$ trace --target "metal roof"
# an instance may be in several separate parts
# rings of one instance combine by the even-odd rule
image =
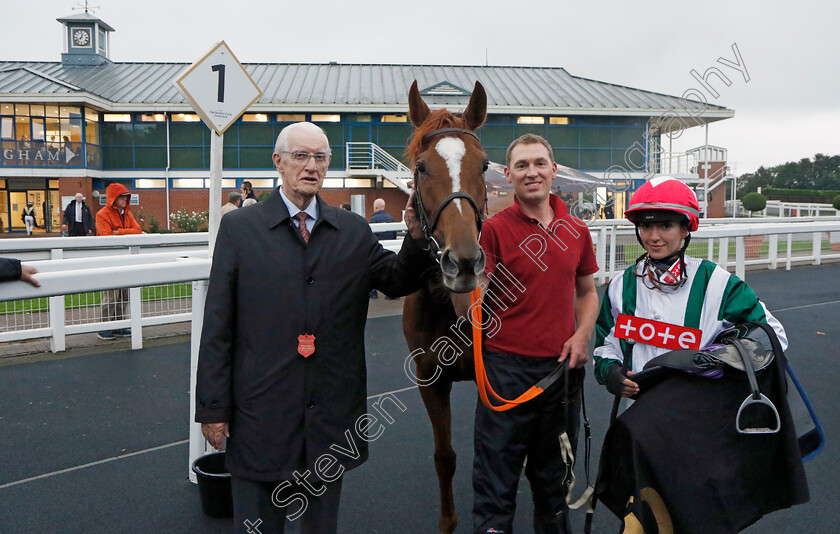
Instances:
[[[115,29],[94,15],[86,11],[84,13],[80,13],[58,18],[56,20],[63,23],[85,22],[94,23],[98,23],[100,27],[108,31],[113,31]]]
[[[700,116],[703,122],[732,117],[735,111],[719,106],[692,102],[690,111],[685,100],[678,97],[572,76],[563,68],[549,67],[360,64],[335,64],[254,63],[243,65],[264,93],[251,109],[278,111],[356,111],[403,112],[407,110],[407,92],[415,79],[430,106],[463,109],[476,80],[483,84],[487,92],[489,112],[523,114],[656,116],[669,112],[684,116]],[[99,66],[71,66],[56,62],[0,62],[0,99],[17,101],[57,99],[87,102],[107,110],[189,110],[188,104],[172,83],[190,64],[184,63],[111,63]]]

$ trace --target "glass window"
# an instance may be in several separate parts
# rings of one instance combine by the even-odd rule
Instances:
[[[279,122],[298,122],[305,121],[305,114],[278,114],[276,120]]]
[[[486,147],[491,146],[504,147],[506,148],[514,139],[512,126],[505,125],[507,126],[486,126],[480,129],[479,132],[481,139],[482,145]]]
[[[522,135],[529,133],[545,137],[546,127],[540,124],[534,124],[530,125],[516,125],[514,128],[514,138],[517,138]]]
[[[204,179],[196,179],[190,178],[186,179],[180,178],[182,179],[173,179],[172,184],[174,188],[204,188]]]
[[[377,142],[380,146],[395,146],[404,147],[411,133],[411,129],[407,123],[401,124],[387,124],[379,125],[377,129],[378,133]]]
[[[311,122],[340,122],[341,118],[340,114],[311,114]]]
[[[571,127],[551,127],[547,128],[547,141],[554,147],[579,147],[579,128],[575,126]]]
[[[239,144],[245,146],[252,145],[269,147],[274,145],[275,140],[274,129],[271,124],[241,124],[239,130]]]
[[[63,118],[70,117],[73,115],[81,116],[81,108],[77,106],[61,106],[59,109],[59,116]]]
[[[103,150],[103,169],[128,169],[133,168],[133,148],[118,148],[116,147]]]
[[[166,151],[165,147],[135,147],[135,168],[141,169],[142,168],[156,168],[161,169],[166,167]]]
[[[234,147],[223,147],[223,163],[225,168],[239,168],[239,160],[238,151],[237,147],[233,146]]]
[[[585,170],[605,170],[611,166],[611,150],[590,150],[582,149],[580,152],[580,169]]]
[[[14,105],[12,104],[0,104],[0,112],[4,115],[14,115]]]
[[[191,169],[199,169],[204,168],[204,151],[202,147],[197,147],[193,148],[172,148],[170,151],[170,160],[172,168]]]
[[[404,123],[408,121],[408,118],[406,114],[400,113],[401,114],[381,115],[381,122],[386,123],[390,123],[395,122],[400,123]]]
[[[348,118],[349,121],[362,122],[372,122],[372,116],[369,114],[358,114],[353,117],[352,116]]]
[[[97,122],[99,121],[99,112],[90,108],[85,108],[85,116],[86,120]]]
[[[340,178],[325,178],[322,184],[322,188],[326,189],[330,189],[334,188],[339,189],[344,187],[344,180]]]
[[[129,146],[133,145],[133,129],[131,124],[114,124],[106,123],[101,125],[102,142],[103,146]]]
[[[613,148],[626,148],[632,146],[637,141],[642,142],[642,138],[644,131],[643,129],[635,128],[613,128]]]
[[[46,116],[51,117],[58,117],[59,115],[59,110],[58,106],[50,105],[46,105],[45,108]]]
[[[28,104],[16,104],[15,107],[15,114],[18,115],[25,116],[29,116],[30,114],[30,109]]]
[[[81,142],[82,138],[82,122],[80,118],[64,118],[60,119],[61,127],[61,134],[63,142]]]
[[[565,125],[569,124],[569,120],[568,117],[550,117],[549,120],[549,124],[556,125]]]
[[[247,113],[242,115],[242,122],[268,122],[268,115],[259,113]]]
[[[30,140],[30,120],[29,116],[18,116],[15,118],[16,130],[16,134],[15,138],[18,140]]]
[[[46,134],[47,140],[53,143],[57,142],[61,139],[60,132],[60,123],[59,119],[51,117],[46,118]]]
[[[106,122],[131,122],[131,113],[102,113],[102,120]]]
[[[240,168],[247,169],[269,169],[273,168],[272,155],[272,148],[264,147],[242,147],[239,149],[240,163]]]
[[[170,127],[170,142],[172,146],[183,145],[201,145],[205,142],[203,134],[205,129],[199,124],[185,124],[175,122]]]
[[[166,128],[165,124],[159,123],[146,123],[142,124],[134,124],[134,142],[136,146],[143,145],[166,146]]]
[[[55,179],[49,179],[48,184],[50,189],[59,189],[59,180]]]
[[[273,179],[250,179],[253,188],[273,188],[275,180]]]
[[[545,118],[540,116],[519,116],[517,119],[517,124],[545,124]]]
[[[85,127],[86,125],[86,143],[99,144],[99,125],[97,122],[86,120]]]
[[[0,120],[0,138],[7,139],[12,139],[14,136],[14,123],[12,117],[3,117]]]
[[[372,179],[349,178],[345,178],[345,187],[362,188],[372,188]]]
[[[134,188],[140,189],[145,188],[165,188],[165,179],[136,179],[134,184]]]
[[[32,140],[44,142],[45,140],[45,133],[44,118],[31,118]]]
[[[106,51],[106,32],[100,28],[98,32],[98,51],[104,54]]]
[[[506,155],[506,148],[485,148],[486,155],[491,161],[503,164],[505,163]]]
[[[611,128],[595,128],[581,128],[581,147],[588,148],[611,148]]]
[[[201,120],[197,114],[181,113],[173,113],[171,116],[171,122],[198,122]]]
[[[44,105],[30,105],[30,115],[33,116],[44,116],[45,114],[45,110]]]
[[[579,155],[579,151],[576,149],[572,150],[566,149],[553,149],[554,156],[557,163],[574,168],[580,168]]]
[[[140,122],[165,122],[166,118],[165,113],[147,113],[139,115]]]

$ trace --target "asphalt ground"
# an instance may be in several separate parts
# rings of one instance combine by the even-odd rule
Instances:
[[[189,343],[183,342],[148,346],[141,351],[119,350],[94,353],[82,349],[51,358],[26,357],[0,366],[0,518],[0,533],[229,532],[232,521],[206,518],[201,511],[197,487],[187,480],[189,397]],[[436,533],[439,494],[434,470],[432,433],[418,392],[402,370],[408,350],[402,337],[400,316],[369,318],[367,330],[368,390],[372,401],[382,393],[393,392],[406,407],[404,412],[390,410],[394,420],[371,446],[370,461],[345,475],[339,531],[345,533]],[[840,416],[835,409],[840,370],[837,363],[840,341],[840,264],[781,271],[747,272],[747,280],[787,329],[790,344],[787,356],[805,387],[825,429],[829,443],[823,453],[805,465],[812,495],[809,503],[766,516],[745,533],[836,532],[840,514],[835,495],[840,482],[840,456],[833,442],[840,430]],[[472,421],[476,397],[473,383],[458,383],[453,389],[453,439],[459,466],[455,476],[455,497],[461,532],[471,532],[471,503]],[[612,400],[589,374],[586,385],[587,407],[593,430],[592,466],[595,470]],[[531,506],[527,480],[521,479],[515,532],[531,532]],[[620,521],[603,507],[597,509],[594,532],[617,532]],[[583,511],[572,512],[576,533],[582,530]],[[578,462],[579,487],[583,485],[583,461]],[[287,532],[299,532],[295,524]]]

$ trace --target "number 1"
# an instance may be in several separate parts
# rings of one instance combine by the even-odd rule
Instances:
[[[223,64],[212,65],[212,71],[218,72],[218,94],[217,98],[218,102],[224,102],[225,71],[225,65]]]

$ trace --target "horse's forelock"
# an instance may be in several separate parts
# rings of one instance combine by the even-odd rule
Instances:
[[[467,129],[466,120],[459,115],[455,115],[444,108],[432,111],[422,125],[416,128],[409,144],[405,150],[412,165],[421,151],[423,143],[423,137],[427,134],[436,130],[447,128],[462,128]]]

